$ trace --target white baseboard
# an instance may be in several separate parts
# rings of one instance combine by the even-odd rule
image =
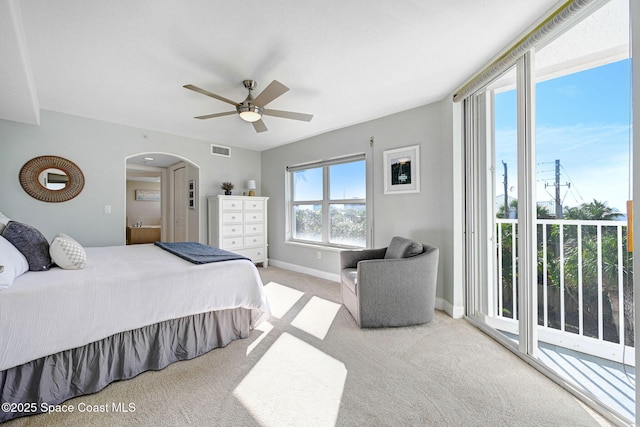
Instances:
[[[285,262],[272,259],[269,259],[269,265],[301,273],[306,274],[323,279],[332,281],[340,283],[340,275],[306,267],[301,266]]]
[[[463,306],[454,306],[446,300],[442,298],[437,297],[435,305],[436,309],[444,311],[448,314],[455,319],[459,319],[464,317],[464,313],[465,311]]]

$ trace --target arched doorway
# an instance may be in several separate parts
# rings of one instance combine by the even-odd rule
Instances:
[[[154,241],[199,241],[199,225],[200,221],[198,197],[199,167],[188,159],[171,153],[145,152],[126,157],[125,206],[125,231],[127,244],[146,243]]]

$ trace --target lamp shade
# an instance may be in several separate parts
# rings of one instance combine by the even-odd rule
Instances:
[[[248,188],[249,190],[248,195],[251,196],[255,196],[256,182],[255,180],[249,180],[248,183]]]

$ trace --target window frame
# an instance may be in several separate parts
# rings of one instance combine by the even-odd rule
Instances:
[[[369,183],[367,171],[366,154],[362,153],[315,162],[300,164],[287,167],[287,187],[286,191],[287,207],[287,213],[286,242],[289,243],[319,246],[327,248],[352,249],[369,248],[369,233],[365,231],[365,246],[348,245],[330,242],[331,221],[330,212],[332,205],[363,205],[365,210],[365,230],[368,230],[369,218],[369,209],[367,198]],[[330,199],[331,166],[353,163],[364,162],[365,169],[364,171],[365,197],[357,199]],[[302,205],[321,205],[322,221],[321,241],[296,238],[294,233],[295,227],[295,207]],[[295,189],[294,176],[295,172],[314,169],[322,168],[322,192],[323,198],[319,200],[294,200]]]

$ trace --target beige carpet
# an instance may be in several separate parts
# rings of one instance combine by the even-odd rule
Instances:
[[[395,329],[360,330],[340,302],[338,284],[272,267],[260,271],[272,301],[275,316],[247,339],[237,341],[193,360],[175,363],[161,371],[144,373],[133,379],[112,384],[99,393],[70,400],[74,413],[37,415],[7,422],[5,426],[125,426],[148,425],[242,426],[263,425],[281,426],[290,425],[390,426],[411,425],[444,426],[594,426],[607,424],[569,394],[465,321],[454,320],[439,311],[429,325]],[[88,408],[107,412],[87,412]]]

